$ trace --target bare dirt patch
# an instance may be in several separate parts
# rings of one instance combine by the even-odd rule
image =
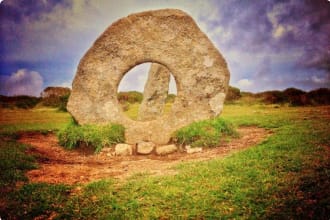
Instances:
[[[118,157],[110,156],[106,150],[97,155],[87,150],[74,150],[68,151],[59,146],[56,135],[52,134],[44,135],[40,133],[23,133],[20,137],[19,142],[33,146],[26,152],[37,156],[39,168],[28,172],[27,175],[31,182],[63,183],[67,184],[84,183],[110,177],[121,179],[125,179],[137,173],[148,173],[152,175],[166,175],[175,174],[176,172],[173,166],[186,161],[201,161],[208,160],[215,158],[223,157],[235,151],[245,149],[259,143],[271,134],[271,131],[262,128],[252,127],[242,127],[238,129],[240,137],[213,149],[205,149],[201,152],[193,154],[189,154],[182,152],[178,152],[165,156],[147,155],[149,156],[136,155],[124,157]]]

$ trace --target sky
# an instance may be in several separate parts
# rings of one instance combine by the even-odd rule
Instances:
[[[71,87],[79,61],[101,33],[115,21],[132,13],[167,8],[173,8],[180,9],[191,15],[199,27],[210,39],[227,61],[231,75],[230,85],[237,87],[243,91],[258,92],[268,90],[282,90],[289,87],[293,87],[308,91],[322,87],[330,88],[330,0],[324,0],[92,0],[0,0],[0,95],[26,95],[39,96],[41,91],[48,86],[60,86]],[[120,90],[143,90],[150,64],[142,64],[126,74],[120,85]],[[169,90],[175,92],[175,83],[173,78]]]

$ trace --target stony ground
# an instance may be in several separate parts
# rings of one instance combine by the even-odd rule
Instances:
[[[27,174],[31,182],[63,183],[67,184],[84,183],[110,177],[123,180],[137,173],[148,173],[152,175],[174,175],[177,171],[172,167],[180,163],[188,161],[202,161],[225,156],[236,151],[245,149],[259,143],[271,134],[271,132],[262,128],[252,127],[242,127],[238,129],[240,137],[229,141],[216,148],[210,149],[205,149],[201,152],[193,154],[188,154],[184,152],[178,152],[165,156],[148,155],[148,156],[137,155],[124,157],[112,156],[110,151],[106,149],[99,154],[95,154],[91,151],[87,149],[74,150],[70,151],[63,149],[58,143],[56,135],[52,134],[44,135],[40,133],[22,133],[19,140],[21,143],[28,144],[32,146],[27,152],[36,156],[38,160],[39,168],[28,172]]]

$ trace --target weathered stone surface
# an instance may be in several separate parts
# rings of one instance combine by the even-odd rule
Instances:
[[[201,147],[197,147],[193,148],[189,145],[188,145],[186,146],[185,147],[186,151],[188,154],[199,153],[197,152],[202,152],[202,148]]]
[[[117,144],[115,147],[115,155],[118,156],[128,156],[133,154],[133,147],[131,145],[127,144]]]
[[[170,145],[165,145],[156,147],[156,151],[155,151],[157,155],[165,155],[173,153],[177,151],[178,149],[176,145],[172,144]]]
[[[152,63],[148,76],[148,79],[144,89],[143,100],[140,106],[137,120],[143,121],[154,120],[163,113],[165,103],[168,93],[169,84],[170,78],[170,73],[168,69],[164,66],[156,63]]]
[[[146,155],[152,153],[153,149],[154,151],[155,145],[155,144],[151,142],[139,142],[137,145],[137,146],[136,150],[137,154],[141,154]]]
[[[119,123],[126,127],[125,136],[127,143],[135,144],[141,141],[150,141],[157,144],[167,144],[173,131],[192,122],[217,116],[221,111],[229,80],[229,73],[225,60],[207,37],[198,27],[190,16],[180,10],[166,9],[164,10],[149,11],[130,15],[115,22],[99,37],[80,61],[75,78],[73,82],[72,91],[68,104],[68,109],[79,124],[96,124]],[[128,118],[122,111],[117,99],[118,85],[126,72],[135,66],[145,62],[160,63],[169,69],[176,80],[178,94],[170,112],[156,120],[146,121],[135,121]]]

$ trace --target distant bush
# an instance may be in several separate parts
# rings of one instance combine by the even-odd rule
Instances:
[[[322,88],[318,89],[308,92],[295,88],[288,88],[282,91],[275,90],[271,91],[267,91],[254,94],[250,92],[241,92],[239,88],[229,86],[226,96],[225,103],[227,104],[231,103],[250,104],[254,103],[277,104],[281,104],[279,105],[287,104],[291,106],[323,105],[330,105],[330,89],[326,88]],[[141,103],[143,99],[143,93],[135,91],[131,91],[129,92],[118,92],[118,101],[122,104],[124,109],[127,109],[127,103],[131,104],[136,103]],[[173,103],[176,97],[177,96],[173,94],[169,94],[166,99],[166,103]]]
[[[63,87],[46,87],[42,93],[41,92],[42,102],[41,100],[42,105],[50,107],[57,108],[61,111],[67,111],[66,107],[71,91],[71,89]]]
[[[329,105],[330,103],[330,89],[324,88],[317,89],[309,92],[308,93],[304,91],[294,88],[289,88],[282,91],[268,91],[256,94],[256,97],[261,97],[263,102],[267,104],[283,104],[287,103],[291,106],[297,106],[318,105]]]
[[[225,101],[228,102],[234,101],[239,99],[242,96],[241,93],[240,89],[239,89],[235,87],[229,86],[226,96],[226,97]]]
[[[98,125],[83,125],[81,126],[72,121],[66,128],[58,132],[59,144],[67,149],[73,149],[83,145],[94,148],[96,153],[100,151],[104,146],[109,146],[117,143],[121,143],[125,142],[124,134],[125,130],[122,125],[115,124],[111,124],[102,126]]]
[[[306,92],[295,88],[288,88],[283,91],[283,94],[285,98],[285,101],[290,104],[288,105],[295,106],[302,106],[310,104],[309,101],[306,96]]]
[[[257,94],[257,97],[261,96],[262,97],[262,101],[266,103],[267,104],[281,104],[285,103],[286,100],[283,93],[280,91],[275,90],[273,91],[268,91],[260,93]]]
[[[68,100],[70,95],[63,95],[65,96],[61,96],[60,99],[60,104],[58,108],[60,111],[67,112],[67,106]]]
[[[49,96],[51,97],[44,98],[42,99],[41,104],[48,107],[53,107],[55,108],[60,106],[60,98],[56,96]]]
[[[316,105],[330,105],[330,89],[326,88],[318,88],[320,89],[313,90],[307,93],[307,96],[311,103],[311,104]]]
[[[220,118],[215,118],[215,119],[199,121],[200,122],[195,122],[176,131],[172,136],[175,143],[182,145],[190,145],[193,147],[214,147],[218,146],[221,140],[225,136],[236,136],[237,134],[232,124],[229,123]]]
[[[291,97],[298,96],[306,94],[306,92],[296,88],[288,88],[284,90],[283,93],[286,97]]]
[[[40,93],[42,94],[40,94],[42,98],[46,98],[51,96],[55,96],[57,97],[69,95],[71,93],[71,89],[66,87],[48,87],[46,88]]]
[[[71,95],[69,94],[61,96],[56,96],[52,95],[45,98],[42,98],[42,102],[41,100],[42,105],[50,107],[57,108],[61,111],[65,111],[66,113],[67,109],[66,108],[69,96]]]
[[[40,98],[28,96],[11,96],[13,97],[1,96],[0,94],[0,107],[5,108],[16,108],[29,109],[34,107],[40,102]]]
[[[143,94],[141,92],[135,91],[131,91],[127,92],[119,92],[117,96],[119,102],[123,104],[123,103],[127,102],[132,104],[133,103],[141,103],[143,99]]]

